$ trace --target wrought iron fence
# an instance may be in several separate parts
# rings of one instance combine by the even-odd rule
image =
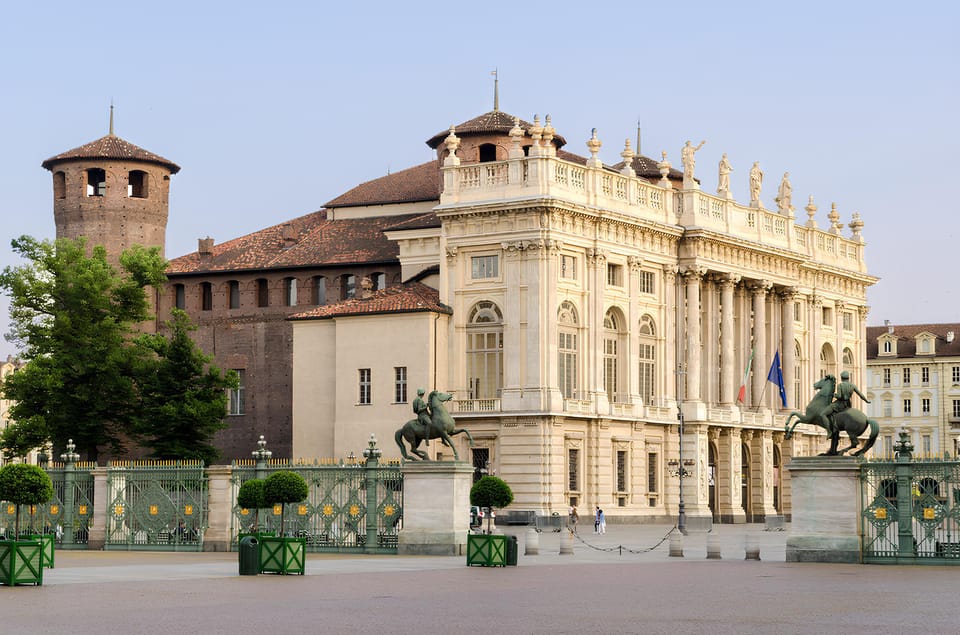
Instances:
[[[908,439],[902,434],[897,447],[897,459],[864,462],[861,469],[863,561],[870,563],[945,563],[960,564],[960,460],[914,460]]]
[[[207,526],[207,480],[203,463],[199,461],[121,461],[108,464],[107,477],[108,501],[106,511],[106,549],[167,550],[197,551],[201,549],[203,534]]]
[[[345,464],[329,460],[310,464],[276,460],[257,467],[250,462],[234,463],[232,480],[234,502],[241,483],[252,478],[266,478],[276,470],[289,470],[300,474],[308,484],[309,494],[305,502],[285,506],[282,519],[280,506],[261,511],[242,508],[235,504],[232,529],[234,544],[240,535],[258,530],[304,538],[309,551],[396,553],[402,514],[403,479],[398,464],[384,465]]]
[[[70,464],[69,468],[57,463],[45,468],[53,484],[53,497],[46,503],[39,505],[20,505],[20,534],[33,533],[54,534],[58,548],[85,549],[89,535],[89,529],[93,522],[94,481],[89,469],[96,464],[83,462]],[[16,508],[14,504],[4,501],[0,505],[0,536],[13,536],[15,530]]]

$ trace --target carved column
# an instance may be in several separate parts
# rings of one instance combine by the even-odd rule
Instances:
[[[834,336],[836,341],[837,369],[836,375],[839,382],[839,375],[841,370],[847,370],[851,372],[851,376],[856,380],[856,367],[846,368],[843,359],[844,342],[843,329],[843,316],[847,305],[841,299],[835,302],[834,314]]]
[[[718,279],[713,275],[706,275],[702,289],[703,341],[703,359],[701,377],[702,384],[701,395],[704,402],[711,403],[717,403],[719,399],[720,354],[719,347],[719,326],[720,320],[718,291],[716,283]]]
[[[501,398],[504,408],[514,409],[520,406],[518,402],[521,392],[521,379],[520,375],[523,364],[524,351],[521,342],[520,320],[523,295],[521,289],[523,251],[527,246],[519,241],[501,243],[503,258],[503,277],[506,290],[504,298],[504,335],[503,384]]]
[[[627,319],[630,336],[628,343],[627,360],[633,360],[637,359],[639,334],[637,326],[640,319],[639,296],[639,278],[643,259],[637,256],[629,256],[627,260],[629,271],[629,308]],[[635,362],[627,365],[627,378],[628,382],[624,387],[624,392],[630,393],[630,404],[639,404],[644,397],[639,394],[638,368]]]
[[[758,281],[749,286],[753,296],[753,334],[754,354],[751,404],[756,407],[761,405],[760,398],[763,393],[770,361],[767,351],[767,326],[766,303],[767,294],[773,284],[768,281]]]
[[[782,290],[781,318],[782,322],[782,342],[781,362],[788,403],[788,407],[798,408],[799,404],[793,403],[796,399],[795,391],[796,367],[796,337],[794,315],[794,307],[798,294],[796,289],[791,286]]]
[[[686,392],[683,396],[685,400],[696,401],[701,401],[701,332],[700,309],[700,284],[707,269],[699,267],[689,267],[684,272],[686,287],[686,345],[684,369],[686,373]]]
[[[734,328],[734,287],[740,280],[740,276],[736,274],[725,274],[720,281],[721,306],[720,327],[720,348],[721,372],[720,403],[725,404],[732,404],[736,397],[736,368],[734,354],[735,333]]]
[[[587,387],[595,396],[595,401],[598,413],[605,414],[609,412],[609,400],[604,388],[602,363],[603,339],[604,302],[606,264],[606,253],[600,250],[589,249],[586,254],[588,266],[588,272],[590,284],[589,309],[590,313],[588,327],[590,332],[592,353],[587,356]]]
[[[665,318],[664,339],[664,366],[660,370],[664,387],[663,394],[668,398],[676,400],[677,396],[676,391],[677,383],[676,379],[678,335],[677,320],[677,299],[678,295],[677,280],[677,271],[675,267],[669,266],[664,269]]]
[[[823,299],[821,296],[814,294],[811,298],[809,314],[809,329],[813,336],[813,348],[809,356],[811,369],[810,376],[815,382],[824,371],[820,360],[820,356],[822,347],[822,338],[821,334]]]

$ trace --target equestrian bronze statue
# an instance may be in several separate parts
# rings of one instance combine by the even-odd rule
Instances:
[[[447,446],[453,450],[455,460],[459,460],[458,452],[451,438],[454,435],[465,433],[471,447],[474,443],[469,430],[455,427],[454,421],[444,406],[444,402],[449,401],[453,395],[435,390],[430,393],[425,403],[422,397],[424,390],[418,388],[418,397],[414,400],[413,408],[418,417],[409,421],[396,431],[395,440],[401,450],[403,458],[410,459],[430,460],[428,454],[419,448],[421,442],[439,438]],[[404,440],[410,445],[410,450],[415,456],[409,456]]]
[[[814,424],[826,429],[831,442],[829,450],[823,454],[829,456],[841,455],[859,445],[858,437],[869,427],[870,435],[862,448],[851,455],[860,457],[873,446],[879,434],[879,425],[877,421],[870,419],[861,411],[855,408],[849,407],[849,400],[853,393],[863,396],[852,384],[847,383],[839,393],[835,392],[836,387],[836,377],[828,374],[813,385],[818,391],[806,408],[805,413],[794,411],[789,414],[785,424],[785,439],[790,439],[797,424],[802,423]],[[850,445],[840,450],[837,449],[841,432],[846,432],[850,440]],[[845,371],[842,376],[845,381],[849,375]],[[795,416],[796,420],[791,427],[790,422]],[[836,393],[838,402],[833,401]]]

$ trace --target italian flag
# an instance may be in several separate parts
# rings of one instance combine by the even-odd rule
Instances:
[[[743,403],[745,399],[746,386],[750,372],[754,355],[755,349],[751,349],[751,353],[747,364],[743,379],[738,391],[737,402]]]

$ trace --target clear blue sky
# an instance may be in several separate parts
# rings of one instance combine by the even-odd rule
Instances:
[[[225,2],[56,2],[11,4],[0,21],[2,230],[0,234],[0,267],[16,263],[8,241],[21,234],[53,238],[51,177],[40,161],[106,134],[110,100],[116,105],[116,134],[183,166],[173,179],[166,256],[174,257],[196,250],[197,238],[210,235],[220,242],[314,210],[356,184],[433,158],[424,141],[441,130],[492,109],[492,68],[500,69],[500,109],[526,119],[549,113],[571,151],[586,155],[584,143],[595,126],[604,144],[600,159],[612,164],[641,119],[643,153],[656,158],[665,149],[676,166],[684,140],[708,141],[697,157],[698,174],[708,192],[716,188],[716,164],[724,151],[734,166],[731,183],[736,199],[748,201],[747,171],[758,160],[766,174],[763,197],[770,208],[780,175],[789,170],[800,222],[808,195],[815,195],[821,228],[834,201],[845,224],[856,210],[862,214],[870,273],[883,279],[869,291],[870,324],[960,321],[953,260],[960,208],[951,190],[960,172],[958,3],[846,2],[419,3]],[[6,301],[0,302],[0,329],[7,332]],[[9,343],[1,342],[0,354],[15,352]]]

